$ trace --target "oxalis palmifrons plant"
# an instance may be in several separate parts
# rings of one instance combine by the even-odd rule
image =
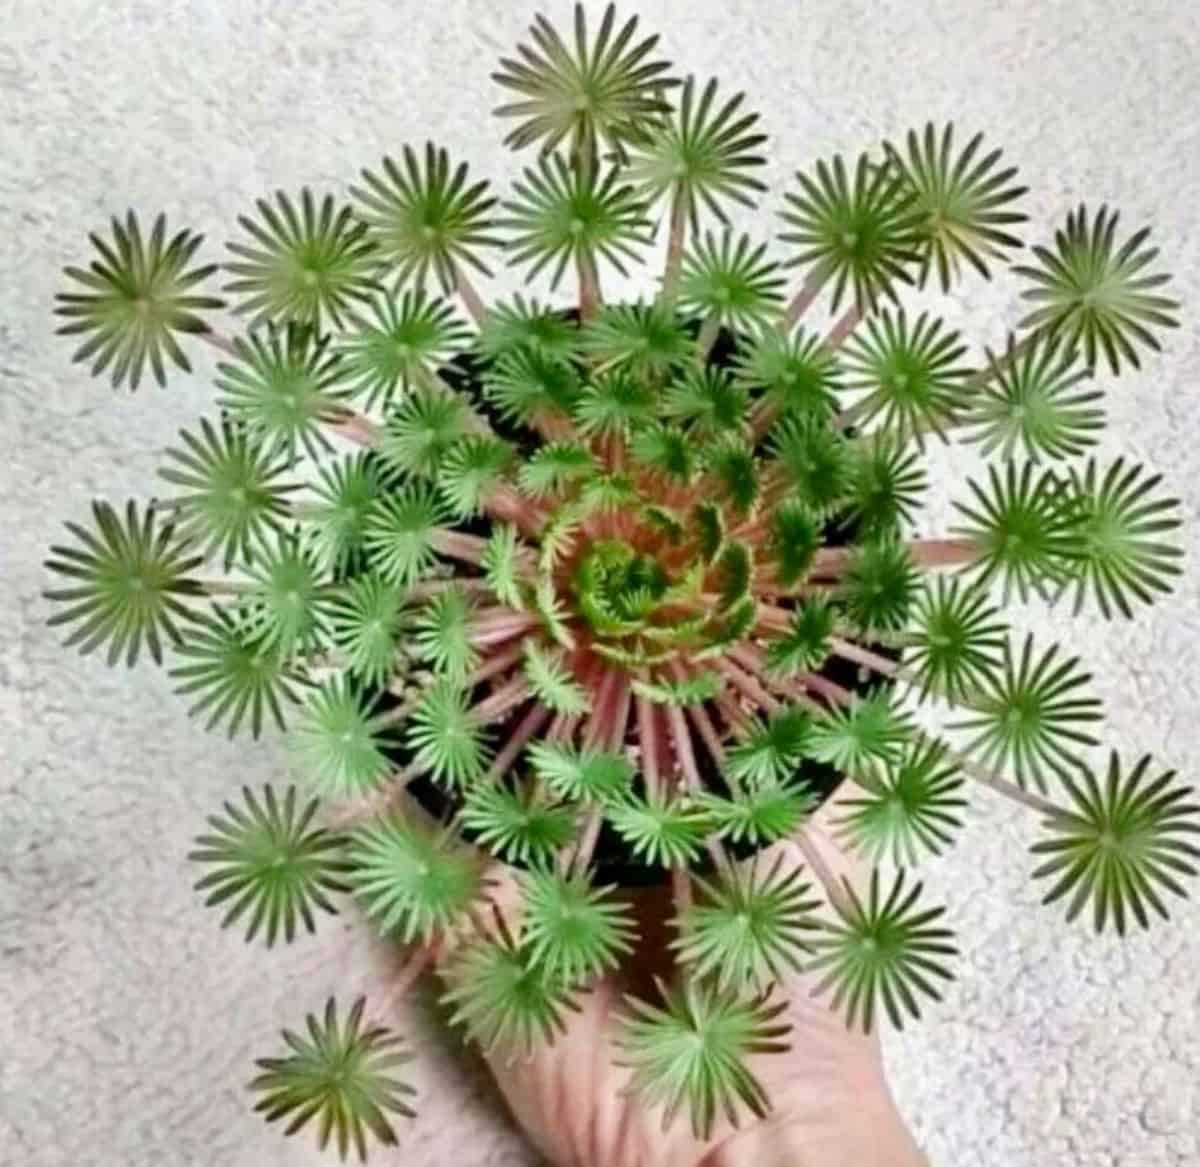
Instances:
[[[1143,466],[1089,456],[1105,421],[1097,372],[1123,373],[1176,321],[1144,229],[1120,233],[1116,212],[1080,206],[1028,261],[1010,266],[1032,308],[999,350],[976,353],[938,316],[901,307],[903,289],[991,274],[1020,249],[1022,187],[998,151],[931,125],[851,161],[820,161],[783,194],[775,251],[731,229],[726,210],[758,203],[766,141],[754,113],[711,81],[681,80],[612,8],[589,30],[581,10],[565,38],[544,18],[493,77],[516,97],[495,112],[517,122],[506,142],[531,159],[505,200],[434,145],[402,149],[337,197],[275,194],[238,222],[223,290],[246,331],[222,335],[197,234],[117,220],[58,307],[84,361],[118,387],[190,367],[180,338],[206,341],[217,357],[216,407],[167,450],[154,503],[100,503],[47,562],[64,582],[47,593],[74,646],[132,664],[146,649],[212,728],[232,734],[285,726],[305,774],[336,809],[267,788],[215,814],[191,857],[207,869],[197,886],[253,939],[289,941],[346,894],[408,955],[387,1001],[427,968],[449,936],[464,937],[443,973],[452,1016],[481,1045],[519,1055],[553,1040],[588,983],[634,958],[638,939],[628,897],[602,878],[617,862],[658,869],[675,891],[674,979],[652,999],[629,998],[617,1042],[633,1088],[707,1137],[718,1118],[770,1107],[746,1058],[787,1046],[780,977],[807,967],[850,1026],[915,1017],[951,976],[953,936],[908,870],[952,843],[973,786],[1023,803],[1041,824],[1033,877],[1098,930],[1148,924],[1195,870],[1197,807],[1175,776],[1144,758],[1086,768],[1102,710],[1075,655],[1010,632],[1005,607],[1034,595],[1130,620],[1179,574],[1178,507]],[[250,1083],[266,1116],[365,1157],[368,1136],[394,1143],[393,1116],[410,1114],[398,1037],[358,999],[346,1015],[331,1000]],[[937,539],[912,536],[928,481],[922,455],[931,441],[973,442],[992,462],[960,491],[957,525]],[[854,791],[837,821],[844,843],[882,866],[859,891],[834,879],[805,832],[813,807],[842,781]],[[579,293],[570,308],[520,296],[489,304],[476,286],[492,255]],[[639,301],[606,303],[602,278],[641,265],[661,225],[667,246]],[[487,904],[494,863],[519,868],[520,912],[507,919]],[[814,879],[745,857],[783,838],[800,845]],[[951,712],[938,733],[921,725],[925,706]],[[822,299],[836,318],[827,330],[808,322]],[[432,820],[403,795],[422,787]]]

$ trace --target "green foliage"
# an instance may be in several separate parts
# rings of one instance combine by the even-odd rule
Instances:
[[[573,990],[559,977],[551,976],[528,940],[515,941],[504,926],[495,937],[481,936],[467,943],[456,954],[445,975],[450,986],[443,998],[451,1007],[451,1024],[460,1024],[486,1052],[499,1051],[514,1057],[531,1053],[538,1045],[551,1044],[566,1027],[566,1013],[572,1009]]]
[[[565,662],[563,653],[559,651],[546,651],[532,639],[525,642],[524,671],[534,697],[543,704],[558,713],[571,716],[580,716],[589,710],[588,695]]]
[[[534,46],[519,45],[521,60],[505,57],[492,80],[517,94],[519,99],[496,107],[496,115],[522,119],[504,141],[517,150],[540,140],[543,155],[565,142],[577,166],[587,168],[600,141],[620,153],[626,144],[643,140],[645,122],[668,109],[662,93],[679,82],[665,75],[669,63],[649,58],[657,43],[657,35],[634,41],[638,20],[633,16],[614,33],[617,12],[613,3],[607,6],[594,39],[589,39],[584,4],[575,4],[573,53],[546,16],[536,17],[529,31]]]
[[[260,553],[250,571],[251,578],[241,605],[253,634],[260,638],[264,648],[277,649],[284,657],[312,650],[327,636],[330,594],[323,571],[311,549],[305,546],[296,533],[280,533],[272,546]]]
[[[692,876],[703,899],[687,908],[677,921],[678,939],[672,943],[680,959],[695,978],[713,977],[720,990],[748,987],[764,992],[789,969],[799,971],[804,954],[810,950],[807,935],[817,927],[813,913],[822,901],[807,897],[811,887],[802,881],[799,869],[783,872],[778,858],[764,874],[756,862],[745,868],[727,864],[715,882]]]
[[[416,582],[436,561],[435,536],[445,517],[444,507],[431,486],[415,484],[379,496],[371,506],[367,516],[363,537],[364,546],[372,566],[385,579],[393,583],[406,586]]]
[[[780,234],[780,240],[800,248],[791,262],[814,265],[809,277],[823,285],[833,279],[833,308],[836,312],[848,287],[860,313],[875,308],[881,295],[896,301],[895,282],[913,282],[907,266],[920,260],[922,214],[917,207],[916,193],[893,166],[874,164],[865,153],[858,158],[852,181],[840,156],[835,156],[831,165],[823,161],[817,162],[815,178],[798,171],[796,175],[802,191],[784,193],[788,208],[780,213],[790,230]]]
[[[314,460],[331,448],[321,425],[337,414],[346,393],[341,384],[344,372],[336,354],[328,351],[328,338],[318,340],[312,329],[291,325],[281,330],[272,324],[262,331],[234,340],[236,359],[234,363],[220,362],[216,385],[221,394],[216,404],[270,452],[285,451],[292,462],[296,460],[298,446]]]
[[[620,1063],[633,1068],[631,1087],[649,1105],[663,1105],[663,1127],[669,1124],[681,1108],[687,1108],[693,1133],[699,1139],[708,1139],[720,1113],[737,1126],[744,1108],[759,1118],[765,1116],[770,1104],[764,1088],[747,1064],[751,1055],[785,1052],[790,1024],[780,1019],[788,1004],[785,999],[771,1003],[766,996],[748,997],[688,978],[672,989],[657,981],[661,1006],[627,995],[626,1012],[618,1039]]]
[[[882,538],[861,545],[851,560],[842,579],[839,594],[849,620],[864,633],[895,631],[906,627],[921,581],[921,575],[906,545],[896,538]]]
[[[295,489],[295,484],[279,481],[289,467],[286,456],[268,454],[239,427],[222,418],[219,429],[206,419],[200,419],[200,435],[181,429],[182,448],[168,448],[165,453],[167,464],[158,470],[161,478],[184,491],[167,500],[176,517],[181,536],[197,544],[205,558],[219,553],[227,571],[236,559],[252,560],[255,550],[277,532],[288,513],[287,494]]]
[[[650,389],[623,371],[618,370],[598,376],[582,390],[574,409],[574,419],[579,433],[586,437],[628,436],[632,428],[652,420],[655,401]]]
[[[261,801],[248,786],[242,789],[244,807],[223,802],[225,814],[207,816],[211,833],[198,835],[188,858],[207,867],[207,872],[195,883],[195,890],[206,893],[205,906],[228,905],[221,926],[225,928],[250,914],[245,939],[249,942],[262,930],[268,949],[280,935],[290,944],[301,922],[310,934],[315,931],[314,909],[337,914],[328,894],[350,890],[344,880],[347,865],[342,854],[343,839],[326,829],[311,825],[320,804],[315,798],[298,810],[295,787],[288,787],[281,804],[270,785],[264,786]]]
[[[665,377],[689,360],[693,348],[687,331],[674,313],[657,303],[647,305],[640,303],[606,305],[594,320],[589,321],[581,333],[581,345],[584,353],[595,362],[595,372],[599,373],[612,369],[626,370],[636,378],[653,381]]]
[[[349,886],[380,933],[406,943],[427,942],[450,931],[482,890],[479,861],[444,829],[434,832],[417,827],[394,813],[357,828],[349,838],[346,852]]]
[[[723,435],[742,426],[747,402],[745,391],[735,385],[727,373],[717,368],[706,367],[687,371],[673,382],[659,404],[659,410],[667,418],[689,424],[688,435],[694,439],[702,437]]]
[[[871,1031],[880,1005],[896,1028],[902,1028],[905,1016],[920,1018],[920,996],[941,1000],[941,984],[952,979],[948,960],[957,954],[951,930],[938,923],[946,909],[921,907],[918,902],[923,885],[916,883],[906,892],[905,873],[899,872],[886,896],[881,893],[879,872],[873,871],[865,902],[847,882],[836,903],[837,921],[820,921],[821,934],[810,941],[819,954],[809,967],[824,974],[814,992],[822,995],[832,990],[831,1007],[844,1012],[848,1025]]]
[[[1011,332],[1003,359],[986,349],[990,376],[974,394],[966,421],[973,429],[967,440],[979,442],[981,452],[988,455],[998,450],[1004,459],[1014,458],[1018,445],[1033,462],[1043,455],[1056,460],[1074,456],[1095,444],[1104,422],[1104,411],[1095,405],[1104,395],[1098,390],[1077,390],[1077,385],[1092,378],[1091,370],[1076,367],[1077,353],[1046,332],[1035,332],[1018,346]]]
[[[1070,809],[1046,819],[1045,826],[1052,837],[1033,846],[1033,854],[1048,857],[1034,872],[1034,879],[1055,878],[1043,902],[1051,903],[1070,895],[1066,917],[1072,921],[1090,904],[1095,930],[1102,933],[1110,922],[1122,936],[1130,916],[1144,929],[1150,926],[1150,909],[1166,920],[1169,916],[1160,892],[1187,895],[1180,878],[1196,876],[1200,849],[1193,840],[1200,834],[1200,805],[1187,799],[1193,788],[1176,783],[1173,771],[1150,777],[1151,758],[1143,757],[1124,775],[1116,752],[1111,753],[1105,782],[1101,783],[1089,769],[1076,778],[1062,777],[1071,801]]]
[[[919,678],[922,699],[932,693],[941,694],[957,704],[965,703],[978,688],[1000,668],[1001,653],[1006,645],[1007,626],[1000,618],[999,609],[990,603],[986,589],[943,576],[939,576],[925,584],[917,598],[910,643],[905,662]]]
[[[872,766],[855,777],[866,796],[845,800],[846,813],[838,822],[844,837],[874,862],[888,857],[898,866],[916,864],[920,850],[937,855],[952,842],[953,834],[962,824],[958,814],[967,804],[960,794],[963,784],[957,765],[948,759],[946,746],[934,739],[912,742],[897,763]]]
[[[588,874],[564,876],[536,868],[522,874],[522,935],[530,950],[531,959],[542,967],[549,978],[574,987],[615,968],[632,952],[637,935],[630,908],[614,894],[614,888],[594,888]]]
[[[572,366],[557,359],[546,356],[534,349],[524,349],[502,357],[484,376],[484,391],[490,402],[505,418],[527,424],[542,415],[570,412],[578,398],[580,386],[578,374]]]
[[[967,748],[989,766],[1010,766],[1020,785],[1032,782],[1045,791],[1049,774],[1062,778],[1079,769],[1081,749],[1098,744],[1096,739],[1084,728],[1102,720],[1101,703],[1083,689],[1091,677],[1079,668],[1079,658],[1062,655],[1057,644],[1035,658],[1031,635],[1025,641],[1017,660],[1006,642],[1002,670],[988,673],[968,705],[972,715],[954,724],[951,728],[976,731]]]
[[[693,312],[732,328],[744,329],[764,323],[777,313],[782,300],[783,278],[778,274],[778,264],[766,258],[766,244],[754,245],[747,234],[734,235],[732,229],[726,227],[719,237],[708,231],[684,254],[679,287],[679,305],[686,312]]]
[[[1169,591],[1175,578],[1181,574],[1182,549],[1164,538],[1180,526],[1179,499],[1154,495],[1162,475],[1145,475],[1144,468],[1118,457],[1102,474],[1094,460],[1090,460],[1082,471],[1072,468],[1070,480],[1070,515],[1075,538],[1067,554],[1075,584],[1075,612],[1081,611],[1086,596],[1092,596],[1106,619],[1118,613],[1131,619],[1134,602],[1148,604]]]
[[[337,207],[329,194],[318,204],[308,187],[301,192],[299,209],[284,191],[276,191],[274,207],[267,199],[257,199],[258,220],[242,215],[237,221],[250,238],[250,242],[231,242],[226,246],[237,259],[223,266],[235,278],[223,289],[234,296],[236,314],[249,316],[252,330],[267,322],[297,324],[318,331],[329,322],[340,328],[353,303],[367,298],[377,287],[375,276],[378,264],[373,243],[366,236],[366,226],[357,220],[348,206]]]
[[[556,289],[569,262],[594,265],[602,258],[624,275],[628,274],[623,260],[638,261],[639,248],[650,244],[643,204],[616,166],[610,166],[601,173],[573,171],[560,154],[539,157],[537,168],[524,168],[523,179],[514,183],[514,197],[502,203],[509,216],[498,224],[510,233],[505,244],[512,264],[530,264],[526,279],[531,280],[552,264],[550,287]]]
[[[757,846],[764,846],[791,836],[813,809],[815,801],[813,794],[801,783],[773,778],[755,782],[748,787],[738,789],[729,799],[706,792],[702,800],[714,823],[717,836],[737,844],[745,842]]]
[[[491,211],[497,201],[487,193],[487,181],[470,183],[465,162],[452,169],[447,151],[426,142],[423,162],[415,150],[405,144],[400,165],[388,156],[381,161],[382,175],[365,169],[360,173],[364,186],[350,188],[357,212],[380,262],[390,267],[397,290],[407,282],[423,289],[432,275],[446,294],[457,287],[460,274],[466,266],[490,275],[478,252],[500,244],[493,234]]]
[[[490,589],[500,602],[514,608],[522,607],[519,537],[515,528],[507,524],[494,526],[481,561],[484,577]]]
[[[297,513],[303,521],[305,535],[319,562],[335,574],[344,575],[363,562],[365,533],[372,507],[384,488],[376,459],[366,452],[319,467],[318,479],[310,485],[318,500],[306,503]]]
[[[535,742],[528,747],[527,756],[535,776],[560,799],[569,802],[583,801],[610,804],[623,798],[629,792],[634,772],[628,760],[619,754],[558,742]]]
[[[337,342],[336,351],[343,365],[348,397],[364,397],[364,408],[370,410],[378,404],[387,412],[400,388],[407,391],[415,384],[424,384],[432,375],[432,371],[443,365],[464,348],[471,334],[448,303],[430,295],[419,285],[399,295],[383,293],[370,300],[370,316],[353,311],[348,315],[352,331]]]
[[[755,130],[759,115],[741,110],[745,95],[740,93],[717,106],[717,82],[711,79],[696,98],[695,78],[689,76],[684,82],[677,111],[636,140],[629,162],[629,173],[648,199],[656,200],[666,195],[686,214],[692,231],[696,233],[702,207],[723,223],[727,221],[721,202],[728,200],[753,208],[756,196],[767,188],[751,171],[765,164],[766,158],[759,152],[767,136]]]
[[[882,538],[898,534],[902,526],[913,523],[920,507],[921,497],[929,483],[918,452],[910,447],[899,433],[877,428],[864,442],[854,446],[851,494],[849,509],[863,539]]]
[[[113,217],[111,243],[95,233],[88,236],[100,257],[85,269],[68,265],[64,274],[87,290],[57,293],[55,313],[68,321],[57,330],[58,334],[84,337],[72,358],[76,362],[92,361],[91,374],[96,377],[108,370],[114,389],[127,382],[136,391],[148,365],[158,385],[165,385],[167,361],[188,373],[192,366],[176,340],[176,334],[198,334],[210,331],[199,312],[224,306],[220,299],[200,294],[200,286],[216,271],[216,265],[190,266],[204,238],[184,228],[168,240],[165,215],[157,216],[148,241],[143,239],[137,216],[130,210],[124,224]]]
[[[912,209],[921,216],[917,228],[917,249],[920,266],[917,285],[923,287],[931,270],[937,271],[942,291],[949,292],[952,281],[961,274],[961,260],[966,260],[981,276],[991,279],[986,260],[1006,261],[1006,250],[1022,247],[1022,242],[1009,230],[1029,216],[1006,207],[1026,193],[1027,187],[1010,185],[1017,172],[1016,167],[995,170],[1003,151],[996,149],[975,161],[983,136],[978,132],[956,156],[953,152],[953,123],[946,123],[938,137],[931,121],[920,137],[914,129],[906,134],[906,153],[888,142],[883,143],[891,164],[902,174],[905,184],[916,194]]]
[[[1033,462],[1027,462],[1018,470],[1012,462],[1007,462],[1002,476],[993,465],[988,467],[988,490],[974,480],[968,481],[976,505],[955,502],[955,507],[971,524],[954,529],[974,543],[977,557],[970,567],[982,587],[997,577],[1001,579],[1006,603],[1014,591],[1023,604],[1031,593],[1045,597],[1052,586],[1064,583],[1069,571],[1068,559],[1074,544],[1073,522],[1059,477],[1049,470],[1036,473]]]
[[[427,662],[434,671],[454,682],[461,683],[478,662],[479,656],[472,639],[472,603],[460,587],[452,586],[434,596],[416,612],[412,620],[412,645],[417,655]]]
[[[645,796],[631,794],[626,800],[608,805],[605,810],[606,817],[637,859],[645,864],[669,867],[684,867],[698,858],[704,838],[712,831],[713,823],[709,812],[702,804],[686,796],[671,798],[652,793]]]
[[[829,641],[834,629],[835,611],[822,597],[810,597],[802,601],[793,614],[788,629],[769,641],[766,653],[766,661],[769,672],[786,676],[801,672],[811,672],[819,668],[829,656]]]
[[[894,708],[887,692],[879,690],[864,698],[856,698],[847,705],[835,707],[814,721],[808,740],[808,752],[811,757],[834,766],[846,774],[857,777],[877,761],[897,762],[913,731],[911,718]]]
[[[745,783],[755,786],[784,781],[792,776],[806,753],[812,728],[812,718],[800,707],[785,707],[770,716],[767,722],[755,722],[746,736],[727,751],[724,769],[739,785]]]
[[[452,681],[441,679],[432,684],[426,691],[412,713],[407,726],[406,744],[414,753],[414,762],[438,781],[452,786],[465,787],[483,774],[486,757],[483,727],[470,708],[469,695]]]
[[[479,352],[484,359],[493,362],[522,351],[529,351],[550,362],[567,362],[576,354],[580,334],[575,324],[561,311],[532,298],[527,301],[518,291],[510,301],[497,301],[491,305],[479,327],[475,342]]]
[[[516,790],[485,780],[468,789],[461,816],[463,824],[498,857],[522,864],[539,864],[552,862],[559,850],[571,841],[575,833],[576,811],[572,805],[552,802],[528,786]]]
[[[329,794],[342,798],[359,796],[377,787],[392,767],[384,750],[391,744],[392,735],[381,715],[372,715],[355,689],[344,677],[334,677],[313,692],[298,715],[292,729],[291,740],[302,765],[314,783]]]
[[[801,416],[790,416],[772,429],[769,438],[769,447],[777,467],[791,488],[796,501],[808,509],[815,519],[824,519],[844,507],[853,486],[854,466],[848,443],[841,435],[817,418]]]
[[[75,545],[53,545],[44,566],[67,581],[69,586],[44,591],[44,597],[61,606],[47,621],[52,626],[73,625],[65,643],[86,654],[107,645],[106,660],[111,667],[123,657],[127,665],[134,665],[144,644],[156,663],[161,663],[163,641],[176,645],[182,641],[181,625],[196,618],[183,599],[199,594],[200,588],[190,574],[202,561],[188,541],[177,534],[173,523],[160,524],[153,505],[140,513],[136,502],[128,501],[123,520],[107,502],[93,501],[93,530],[69,521],[65,525],[76,541]]]
[[[836,355],[817,334],[798,329],[788,332],[778,327],[771,326],[759,329],[747,343],[740,345],[734,357],[733,369],[736,381],[740,386],[762,390],[781,412],[826,417],[836,409],[838,393],[842,390],[842,367]]]
[[[471,434],[456,441],[447,449],[441,459],[438,485],[443,498],[453,514],[460,520],[480,513],[484,508],[490,495],[504,480],[512,459],[512,449],[499,439],[477,434]]]
[[[865,322],[866,333],[852,337],[845,347],[846,390],[864,392],[855,407],[856,421],[866,424],[878,418],[890,433],[902,438],[932,430],[944,437],[945,425],[954,420],[966,397],[965,386],[972,370],[959,362],[966,350],[957,331],[945,330],[942,321],[923,311],[910,326],[903,307],[894,314],[885,309]]]
[[[1019,324],[1021,328],[1035,327],[1065,340],[1070,349],[1082,346],[1088,366],[1094,368],[1101,350],[1113,374],[1119,374],[1122,360],[1139,368],[1138,345],[1158,351],[1161,347],[1153,329],[1179,327],[1174,314],[1180,303],[1155,292],[1171,278],[1165,274],[1141,274],[1156,257],[1159,249],[1143,247],[1150,228],[1139,229],[1117,249],[1114,239],[1119,216],[1104,206],[1091,219],[1084,203],[1068,215],[1065,227],[1055,233],[1054,250],[1039,245],[1032,248],[1040,266],[1016,266],[1012,270],[1033,283],[1021,296],[1037,305]]]
[[[210,731],[223,723],[231,739],[248,719],[251,735],[258,738],[266,714],[280,730],[285,727],[284,704],[299,701],[297,685],[302,678],[294,662],[289,661],[275,648],[267,646],[261,633],[254,630],[244,617],[233,615],[221,607],[214,607],[209,615],[198,621],[190,636],[175,649],[183,662],[170,670],[170,676],[178,682],[176,693],[194,698],[188,715],[207,714],[206,729]]]
[[[404,1099],[416,1091],[393,1074],[397,1068],[411,1060],[411,1055],[400,1050],[401,1039],[384,1027],[363,1021],[365,998],[358,999],[343,1022],[339,1022],[335,1001],[330,997],[322,1020],[311,1014],[307,1016],[307,1037],[284,1029],[282,1033],[290,1052],[284,1056],[257,1060],[261,1072],[248,1087],[262,1096],[254,1108],[270,1122],[290,1119],[284,1133],[291,1136],[316,1118],[318,1122],[318,1147],[323,1151],[332,1139],[343,1162],[352,1144],[361,1162],[366,1162],[368,1134],[386,1146],[395,1146],[398,1142],[389,1114],[412,1118],[415,1113]]]
[[[434,478],[448,452],[466,434],[467,412],[461,397],[431,388],[418,390],[405,398],[388,416],[379,448],[380,457],[385,466],[395,474],[405,477]]]
[[[399,588],[371,573],[365,573],[357,576],[331,597],[329,609],[330,640],[350,674],[366,688],[382,688],[394,672],[398,639],[406,624],[403,596]]]

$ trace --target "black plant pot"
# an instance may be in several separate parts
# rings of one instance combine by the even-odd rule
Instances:
[[[496,411],[482,391],[486,365],[472,355],[461,355],[439,371],[446,382],[472,402],[497,433],[524,456],[536,451],[542,440],[538,434]],[[612,827],[605,823],[599,833],[593,859],[598,884],[628,887],[649,887],[666,883],[667,873],[660,867],[639,863]],[[434,820],[449,821],[462,806],[461,796],[423,775],[410,781],[406,790]],[[857,665],[833,656],[818,670],[820,675],[852,692],[863,696],[886,683],[864,673]],[[812,793],[818,806],[832,796],[843,780],[841,773],[829,765],[806,760],[795,775]],[[696,760],[705,787],[715,793],[729,795],[728,787],[714,761],[700,741],[693,743]],[[736,337],[721,328],[710,352],[708,364],[717,368],[729,368],[736,350]],[[825,546],[836,547],[851,543],[856,533],[853,524],[833,519],[823,531]],[[484,515],[456,523],[457,528],[485,537],[491,533],[491,521]],[[399,770],[407,765],[413,755],[401,743],[387,748],[389,758]],[[758,849],[754,844],[727,844],[726,850],[738,859],[750,858]],[[385,690],[378,695],[374,708],[381,713],[395,707],[400,699]],[[523,704],[510,711],[499,726],[519,723],[529,707]],[[873,650],[894,659],[897,654],[886,646],[872,645]],[[485,683],[473,695],[472,704],[484,699],[488,691]],[[702,870],[711,863],[706,856],[697,866]],[[690,324],[693,334],[699,331],[699,321]],[[461,827],[464,838],[471,839],[471,831]],[[567,316],[578,319],[574,309]]]

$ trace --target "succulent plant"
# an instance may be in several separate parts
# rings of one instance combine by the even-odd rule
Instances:
[[[628,1001],[619,1045],[634,1089],[707,1136],[717,1121],[770,1107],[746,1057],[787,1047],[780,978],[806,968],[853,1027],[917,1017],[953,974],[954,936],[910,869],[953,845],[972,797],[1006,796],[1030,808],[1043,828],[1032,876],[1099,931],[1149,925],[1196,870],[1199,809],[1186,786],[1145,758],[1088,769],[1103,713],[1077,656],[1009,630],[1010,601],[1034,596],[1129,621],[1180,574],[1179,509],[1151,469],[1093,453],[1104,423],[1102,376],[1135,367],[1177,318],[1144,229],[1122,235],[1115,211],[1082,206],[1021,266],[1024,188],[996,150],[932,124],[853,159],[820,159],[782,195],[783,230],[771,247],[731,227],[726,212],[759,203],[766,138],[742,96],[674,70],[612,7],[590,28],[580,7],[567,37],[542,18],[493,78],[512,98],[497,109],[526,164],[506,199],[435,145],[405,146],[341,195],[277,192],[240,219],[222,291],[245,332],[219,333],[213,264],[197,266],[198,235],[116,219],[59,303],[82,360],[119,387],[191,367],[184,343],[206,341],[216,359],[216,407],[167,450],[152,504],[100,502],[51,554],[53,618],[81,651],[162,662],[208,728],[234,735],[285,727],[314,797],[245,790],[197,841],[198,887],[253,939],[292,941],[347,894],[420,971],[449,936],[465,937],[443,973],[454,1021],[486,1048],[518,1053],[554,1039],[589,983],[633,959],[639,939],[622,880],[631,871],[675,885],[674,979]],[[333,1001],[252,1083],[266,1114],[365,1157],[367,1136],[394,1142],[392,1116],[409,1114],[396,1037],[358,1001],[343,1022]],[[934,275],[941,290],[1008,268],[1033,306],[998,351],[977,348],[934,312],[901,304]],[[975,442],[987,470],[957,487],[955,527],[920,536],[930,442]],[[812,854],[805,827],[816,806],[842,786],[841,839],[878,866],[865,889],[840,884]],[[487,300],[475,282],[504,260],[570,298]],[[518,868],[519,920],[488,904],[496,863]],[[809,871],[787,871],[752,857],[783,838],[810,854]],[[646,275],[641,299],[611,303],[602,289],[609,272]]]

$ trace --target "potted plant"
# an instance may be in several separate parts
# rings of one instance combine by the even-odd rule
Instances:
[[[276,193],[239,220],[221,290],[244,330],[223,334],[199,235],[118,219],[58,300],[80,359],[118,388],[192,367],[181,342],[204,341],[216,356],[216,405],[166,452],[152,501],[96,504],[47,561],[59,581],[46,593],[71,645],[131,665],[146,655],[167,667],[207,729],[252,735],[284,727],[316,795],[248,789],[212,817],[191,856],[204,870],[196,887],[254,942],[290,941],[349,896],[407,956],[397,991],[437,962],[452,1017],[474,1041],[518,1055],[554,1037],[597,975],[643,959],[629,888],[665,883],[672,894],[671,979],[627,1001],[620,1045],[633,1088],[707,1137],[716,1123],[770,1107],[746,1057],[787,1046],[777,982],[787,968],[810,967],[849,1026],[915,1017],[952,975],[953,936],[909,869],[952,843],[974,786],[1026,805],[1043,826],[1032,876],[1098,931],[1148,925],[1195,871],[1197,808],[1186,787],[1148,758],[1088,763],[1102,714],[1077,656],[1010,631],[1005,605],[1035,595],[1128,621],[1179,575],[1178,508],[1151,469],[1091,453],[1105,423],[1099,373],[1125,373],[1177,322],[1145,230],[1120,232],[1116,212],[1082,206],[1021,264],[1022,187],[997,150],[930,124],[855,160],[819,161],[782,194],[782,232],[771,249],[732,228],[726,213],[765,194],[757,116],[711,81],[682,78],[610,7],[591,29],[581,11],[565,37],[543,18],[493,77],[514,98],[496,109],[529,161],[505,200],[433,144],[385,158],[339,197]],[[394,1116],[410,1114],[397,1037],[359,1001],[314,1014],[250,1084],[266,1116],[365,1157],[368,1136],[395,1142]],[[907,288],[950,287],[1006,265],[1032,307],[998,351],[976,352],[934,312],[901,306]],[[914,535],[928,483],[928,443],[972,442],[991,462],[957,492],[956,525],[934,537]],[[807,836],[810,815],[837,790],[841,842],[880,866],[861,890],[837,878]],[[522,296],[489,302],[476,285],[494,255],[576,297],[558,306]],[[604,276],[650,266],[640,300],[606,300]],[[807,855],[806,877],[757,859],[784,838]],[[828,331],[812,320],[820,300],[836,315]]]

